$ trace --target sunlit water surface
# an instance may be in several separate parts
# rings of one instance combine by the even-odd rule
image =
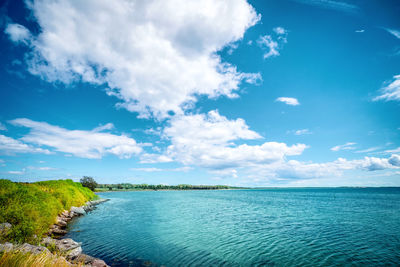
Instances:
[[[86,216],[77,219],[69,225],[69,232],[67,236],[83,243],[82,247],[85,253],[103,259],[112,266],[315,266],[354,266],[400,265],[400,188],[361,189],[338,188],[336,189],[287,189],[196,191],[153,191],[100,193],[101,197],[111,199]]]

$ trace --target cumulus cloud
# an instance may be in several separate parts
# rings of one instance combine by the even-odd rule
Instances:
[[[49,150],[36,147],[24,143],[24,142],[2,135],[0,135],[0,152],[1,154],[14,155],[20,153],[35,153],[48,154],[52,154]]]
[[[169,159],[188,165],[193,165],[203,167],[212,170],[230,169],[249,166],[255,164],[265,164],[280,160],[288,156],[300,155],[307,146],[303,144],[298,144],[289,146],[284,143],[272,142],[266,142],[259,145],[237,144],[237,142],[245,140],[254,140],[263,138],[258,133],[250,129],[243,119],[230,120],[218,113],[218,111],[214,110],[205,114],[183,115],[172,118],[169,124],[163,131],[163,136],[171,142],[163,155]]]
[[[347,150],[353,150],[355,149],[354,145],[357,143],[352,142],[348,142],[342,145],[338,145],[331,148],[330,150],[334,151]]]
[[[102,0],[76,1],[60,0],[56,1],[44,0],[33,0],[28,4],[40,27],[40,34],[32,37],[30,44],[32,52],[27,57],[30,72],[39,76],[50,82],[59,81],[67,84],[77,81],[106,85],[108,94],[120,99],[119,107],[139,113],[141,117],[155,116],[159,118],[166,118],[171,112],[180,114],[195,103],[199,94],[214,98],[221,96],[237,97],[236,92],[242,82],[254,83],[260,80],[260,74],[242,73],[234,66],[221,60],[217,52],[243,38],[245,31],[260,20],[260,16],[246,0],[235,0],[224,2],[209,0],[199,1],[195,0],[159,1],[132,1],[124,0],[114,1]],[[23,37],[11,39],[17,42]]]
[[[258,40],[257,39],[257,44],[263,49],[268,51],[263,55],[264,59],[271,57],[275,57],[280,55],[279,51],[284,43],[287,43],[287,36],[288,32],[282,27],[277,27],[272,30],[274,31],[276,35],[276,39],[274,41],[274,38],[270,35],[268,35],[260,36]]]
[[[381,100],[390,101],[400,101],[400,75],[395,75],[393,78],[393,80],[389,82],[389,84],[381,88],[380,91],[381,95],[378,96],[373,99],[375,101]]]
[[[392,155],[391,156],[388,161],[391,165],[395,166],[400,167],[400,155],[394,154]]]
[[[9,36],[10,40],[16,43],[21,43],[28,44],[30,41],[32,37],[28,29],[25,27],[19,24],[13,23],[11,23],[6,26],[5,33]]]
[[[280,97],[275,100],[277,102],[281,102],[286,104],[289,105],[295,106],[300,105],[299,101],[295,98],[289,97]]]
[[[26,143],[49,147],[57,151],[70,154],[78,157],[95,159],[101,158],[107,154],[112,154],[122,158],[129,158],[142,152],[142,148],[140,144],[137,144],[135,140],[125,135],[116,135],[100,131],[110,128],[110,124],[106,127],[102,129],[96,128],[92,131],[74,130],[69,130],[43,122],[38,122],[23,118],[10,121],[11,124],[30,128],[30,132],[20,139]]]

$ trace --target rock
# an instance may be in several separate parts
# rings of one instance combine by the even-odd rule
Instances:
[[[80,246],[67,252],[66,255],[67,259],[72,260],[79,256],[82,252],[82,248]]]
[[[85,210],[81,207],[76,207],[72,206],[70,210],[74,213],[78,214],[79,215],[84,215],[86,214]]]
[[[45,247],[41,246],[36,246],[26,243],[25,243],[20,247],[19,246],[18,250],[24,253],[31,253],[37,255],[42,253],[51,254],[49,250]]]
[[[56,224],[62,228],[65,228],[67,226],[67,222],[65,222],[63,218],[58,216],[56,220],[57,222]]]
[[[0,244],[0,252],[4,251],[8,251],[6,252],[13,250],[14,246],[12,243],[7,242],[3,244]]]
[[[50,230],[50,233],[57,235],[64,235],[68,233],[66,232],[68,231],[57,228],[53,228],[55,229]]]
[[[6,222],[5,223],[1,223],[0,226],[0,235],[5,234],[11,229],[12,225],[10,223]]]
[[[66,238],[64,239],[56,240],[56,246],[60,251],[65,252],[76,248],[81,246],[81,243],[75,241],[70,238]]]
[[[89,264],[91,264],[96,258],[93,257],[82,253],[81,254],[77,256],[74,260],[74,263],[82,263],[86,265]]]
[[[66,255],[67,259],[74,259],[82,253],[81,243],[75,241],[69,238],[65,238],[67,239],[56,240],[55,243],[56,248],[60,251]]]
[[[91,262],[90,266],[95,267],[109,267],[104,261],[99,259],[95,259],[95,260]]]

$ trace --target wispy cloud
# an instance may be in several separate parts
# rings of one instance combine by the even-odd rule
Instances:
[[[186,167],[174,168],[156,168],[152,167],[144,168],[131,168],[131,170],[135,171],[152,172],[186,172],[191,170],[192,168],[193,167],[184,166]]]
[[[300,129],[302,130],[297,130],[293,133],[296,135],[305,135],[312,134],[311,130],[310,132],[309,129]]]
[[[0,122],[0,131],[7,131],[7,129],[5,125]]]
[[[335,146],[331,148],[332,151],[349,150],[353,150],[355,149],[354,145],[357,143],[351,142],[347,142],[346,144],[340,145]]]
[[[280,97],[275,100],[277,102],[281,102],[286,104],[289,105],[295,106],[300,105],[299,101],[295,98],[289,97]]]
[[[385,30],[397,38],[400,39],[400,31],[398,30],[386,28],[384,28]]]
[[[21,175],[25,174],[25,171],[27,170],[23,169],[20,171],[9,171],[7,172],[8,174]]]
[[[366,31],[363,29],[359,29],[361,30],[355,30],[356,33],[363,33]]]
[[[400,147],[397,147],[399,148],[388,150],[387,150],[384,152],[391,153],[400,153]]]
[[[342,1],[326,0],[292,0],[301,3],[326,9],[330,9],[354,14],[359,12],[359,7],[353,4],[350,4]]]
[[[392,81],[386,82],[387,85],[383,87],[378,91],[382,94],[372,99],[374,101],[382,100],[387,101],[400,101],[400,75],[395,75]]]
[[[373,147],[361,150],[358,150],[354,152],[356,153],[367,153],[374,152],[383,148],[379,146],[377,147]]]
[[[267,52],[263,54],[264,59],[271,57],[275,57],[280,55],[279,51],[282,47],[284,43],[287,43],[287,39],[288,31],[282,27],[275,27],[273,30],[276,36],[275,39],[270,35],[268,35],[260,36],[258,40],[257,39],[257,44],[263,49],[267,50]]]

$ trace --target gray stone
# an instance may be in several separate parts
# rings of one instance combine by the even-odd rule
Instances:
[[[81,254],[77,256],[74,260],[74,263],[82,263],[88,265],[86,264],[91,264],[96,258],[93,257],[82,253]]]
[[[72,206],[70,210],[74,213],[78,214],[79,215],[84,215],[86,214],[85,210],[81,207],[76,207]]]
[[[0,252],[5,251],[12,251],[14,247],[15,246],[11,243],[7,242],[3,244],[0,244]]]
[[[60,251],[65,252],[76,248],[81,246],[81,243],[75,241],[70,238],[66,238],[64,239],[56,240],[56,246]]]
[[[80,246],[76,248],[68,251],[66,254],[67,259],[71,259],[70,260],[74,259],[79,256],[82,252],[82,248]]]
[[[64,218],[58,216],[56,220],[57,222],[56,224],[61,227],[64,228],[67,226],[67,222],[64,221]]]
[[[68,231],[57,228],[53,228],[55,229],[51,229],[50,232],[51,233],[57,235],[64,235],[68,233],[66,232]]]
[[[36,255],[37,254],[45,253],[47,254],[51,254],[49,250],[45,247],[41,246],[36,246],[26,243],[24,243],[20,248],[19,246],[18,251],[20,251],[24,253],[31,253]]]
[[[91,262],[90,266],[95,267],[109,267],[104,261],[99,259],[95,259],[95,260]]]

